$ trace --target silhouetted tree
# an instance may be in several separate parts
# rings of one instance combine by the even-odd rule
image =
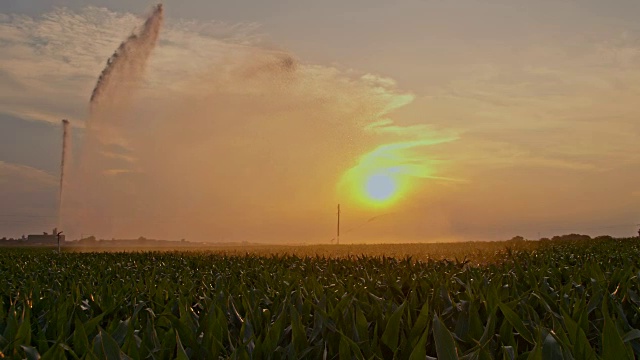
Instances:
[[[573,234],[568,234],[566,235],[559,236],[555,236],[551,239],[554,241],[587,241],[592,239],[589,235]]]

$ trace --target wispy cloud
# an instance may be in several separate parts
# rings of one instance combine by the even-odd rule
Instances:
[[[0,184],[3,184],[3,189],[11,182],[11,191],[27,191],[34,188],[49,187],[55,187],[57,184],[57,180],[55,176],[38,169],[28,166],[0,161]]]
[[[87,7],[77,12],[63,7],[37,17],[11,14],[0,14],[0,78],[4,80],[0,90],[0,105],[5,113],[31,120],[57,122],[62,118],[68,118],[78,127],[86,118],[88,97],[97,77],[109,57],[117,46],[140,22],[140,18],[131,14],[114,12],[103,8]],[[217,22],[203,23],[178,19],[168,23],[162,34],[162,42],[154,66],[166,72],[166,66],[187,57],[190,61],[179,66],[169,67],[170,72],[163,75],[166,84],[199,70],[214,56],[221,56],[219,44],[230,46],[244,46],[261,40],[258,24],[229,24]]]
[[[501,60],[471,63],[456,74],[451,74],[449,81],[427,96],[417,98],[411,106],[418,111],[429,112],[434,126],[446,126],[457,130],[463,140],[441,149],[449,156],[456,159],[459,169],[489,167],[545,167],[570,171],[603,172],[640,164],[640,146],[636,136],[640,131],[640,109],[636,104],[640,96],[640,34],[631,32],[618,33],[602,31],[587,38],[566,40],[560,39],[548,39],[542,44],[521,43],[518,52],[501,53]]]

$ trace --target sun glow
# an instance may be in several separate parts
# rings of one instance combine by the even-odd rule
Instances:
[[[403,172],[401,167],[381,167],[363,168],[358,166],[349,170],[343,178],[342,183],[349,196],[358,202],[368,207],[387,207],[395,203],[405,195],[410,187],[410,179]]]
[[[371,199],[375,201],[385,201],[391,199],[398,189],[398,185],[394,179],[390,176],[386,174],[381,173],[372,175],[368,178],[365,185],[366,189],[367,196]]]
[[[344,174],[339,184],[341,197],[350,199],[366,207],[377,208],[393,206],[412,193],[420,191],[420,187],[425,185],[424,179],[444,179],[433,175],[433,161],[416,152],[417,148],[434,144],[436,140],[408,142],[385,144],[362,156],[357,164]]]

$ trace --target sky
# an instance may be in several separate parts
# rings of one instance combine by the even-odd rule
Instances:
[[[640,4],[636,1],[479,1],[475,0],[337,1],[164,1],[164,24],[139,84],[120,83],[113,94],[123,99],[99,116],[90,110],[89,97],[107,60],[122,41],[143,24],[153,1],[10,0],[0,3],[0,236],[12,237],[49,230],[57,224],[73,238],[89,234],[106,239],[147,237],[177,240],[309,243],[331,242],[335,237],[337,203],[341,204],[341,242],[418,242],[508,239],[517,235],[533,239],[573,232],[634,236],[640,222],[640,71]],[[72,122],[71,157],[62,210],[58,206],[62,118]]]

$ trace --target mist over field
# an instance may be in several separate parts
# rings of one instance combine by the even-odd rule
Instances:
[[[431,145],[456,140],[456,134],[442,134],[420,125],[401,127],[387,117],[390,112],[409,103],[414,96],[396,90],[393,81],[372,75],[352,76],[336,69],[302,63],[286,51],[209,41],[207,50],[219,52],[192,75],[165,79],[166,69],[157,65],[148,72],[154,87],[142,88],[145,69],[154,56],[162,59],[162,41],[156,50],[156,38],[162,39],[162,8],[158,7],[139,29],[118,48],[100,77],[91,97],[90,114],[79,159],[64,199],[63,227],[74,235],[85,230],[105,237],[126,238],[137,234],[164,239],[184,238],[225,241],[278,241],[329,242],[336,216],[330,211],[341,200],[349,218],[358,219],[368,213],[351,195],[360,184],[341,175],[352,167],[358,169],[357,159],[371,149],[379,148],[371,157],[377,162],[386,157],[392,157],[387,167],[411,166],[413,171],[404,171],[406,177],[416,180],[435,177],[427,159],[416,159],[412,152]],[[385,135],[397,143],[382,144]],[[384,210],[375,209],[372,214],[382,215]],[[456,180],[436,178],[443,182]]]

